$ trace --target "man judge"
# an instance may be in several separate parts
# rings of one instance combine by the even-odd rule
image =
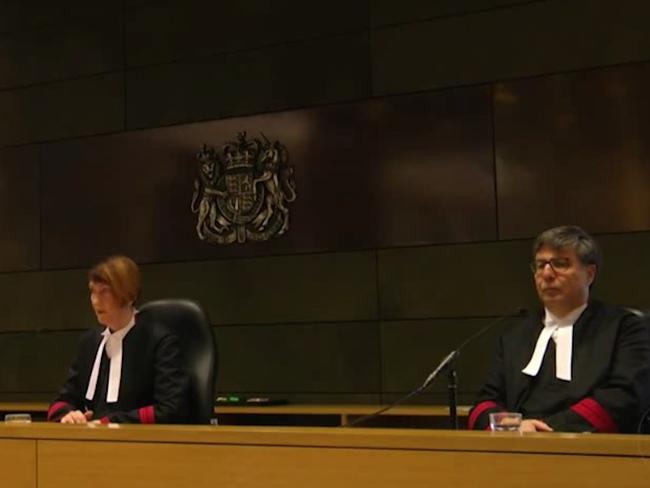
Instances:
[[[629,310],[606,305],[590,298],[590,289],[597,275],[600,261],[598,250],[592,237],[579,227],[564,226],[546,230],[534,241],[531,267],[537,292],[543,308],[541,312],[517,324],[500,338],[496,358],[468,419],[468,428],[485,429],[489,426],[489,413],[501,411],[517,411],[523,414],[522,431],[609,432],[635,432],[643,412],[649,407],[650,381],[650,337],[647,322]]]

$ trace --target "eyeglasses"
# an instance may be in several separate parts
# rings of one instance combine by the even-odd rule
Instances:
[[[542,273],[548,263],[551,267],[554,272],[559,274],[566,273],[571,267],[572,263],[569,258],[554,258],[546,260],[536,260],[530,263],[531,271],[535,274]]]

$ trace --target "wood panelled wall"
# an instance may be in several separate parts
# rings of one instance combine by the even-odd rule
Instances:
[[[143,265],[145,300],[175,295],[198,299],[210,314],[220,346],[219,392],[269,395],[307,402],[376,402],[390,400],[418,385],[446,352],[493,318],[536,303],[527,266],[531,238],[547,226],[575,222],[598,234],[606,259],[595,293],[608,301],[650,309],[647,277],[650,273],[650,150],[650,40],[646,26],[650,5],[643,0],[480,0],[252,1],[164,0],[88,1],[0,0],[0,400],[48,399],[60,384],[81,331],[94,324],[87,302],[85,269],[101,256],[117,252],[129,253]],[[203,142],[218,146],[241,130],[281,140],[289,149],[300,195],[291,208],[291,229],[286,236],[267,243],[222,248],[198,241],[189,207],[195,170],[193,156]],[[497,331],[470,346],[459,361],[461,400],[469,403],[481,382]],[[444,401],[445,387],[441,383],[419,401]]]

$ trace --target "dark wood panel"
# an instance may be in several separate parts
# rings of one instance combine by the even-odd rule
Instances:
[[[428,0],[403,0],[399,2],[392,0],[370,0],[371,8],[371,26],[379,26],[421,21],[438,17],[467,14],[473,12],[516,5],[522,3],[531,3],[531,0],[438,0],[434,1]]]
[[[122,25],[120,17],[108,18],[100,22],[94,21],[91,25],[60,30],[52,29],[22,32],[0,37],[0,88],[25,85],[106,72],[121,69],[123,65]]]
[[[124,77],[122,73],[115,73],[12,90],[0,91],[0,113],[4,114],[0,121],[0,146],[15,145],[124,130]]]
[[[360,156],[370,160],[367,175],[374,203],[372,228],[378,237],[373,243],[380,246],[407,245],[494,239],[496,235],[494,180],[492,148],[492,117],[489,105],[490,91],[485,86],[379,100],[366,104],[363,124],[369,128],[368,154]]]
[[[374,252],[354,252],[221,260],[205,262],[162,264],[143,266],[143,301],[173,296],[188,297],[199,301],[208,314],[213,324],[241,324],[372,320],[377,318],[376,261]]]
[[[442,359],[474,333],[493,321],[493,319],[445,319],[439,320],[382,322],[381,330],[383,388],[386,394],[409,392],[420,386]],[[488,369],[496,352],[497,339],[507,327],[515,323],[515,319],[507,319],[497,325],[486,334],[467,346],[461,353],[455,364],[458,376],[458,388],[464,399],[471,401],[486,379]],[[446,401],[447,376],[443,374],[425,391],[430,395]]]
[[[400,24],[394,27],[374,30],[371,35],[373,95],[385,95],[476,83],[622,63],[647,60],[650,55],[650,37],[646,33],[646,20],[650,14],[650,3],[641,1],[624,2],[625,8],[612,2],[587,0],[549,0],[516,6],[437,19],[427,22]]]
[[[38,268],[40,264],[40,247],[39,210],[40,206],[39,185],[40,176],[39,172],[38,147],[25,147],[0,150],[0,271],[24,270]]]
[[[13,393],[38,393],[57,392],[65,379],[68,368],[74,356],[81,332],[65,332],[6,334],[0,334],[0,355],[3,359],[3,366],[0,370],[0,393],[7,395]]]
[[[86,269],[65,271],[39,272],[0,273],[0,307],[2,311],[2,318],[0,322],[0,331],[35,331],[65,329],[77,329],[96,325],[96,320],[89,304]]]
[[[365,30],[368,24],[368,11],[367,0],[350,2],[345,0],[332,0],[325,2],[307,2],[299,0],[284,0],[270,2],[266,0],[222,0],[218,2],[210,0],[173,0],[162,2],[150,2],[138,8],[131,9],[127,16],[126,41],[128,46],[127,61],[129,65],[144,65],[209,55],[221,52],[238,51],[291,41]]]
[[[382,319],[401,319],[447,317],[476,317],[514,313],[516,307],[537,307],[537,302],[532,278],[528,264],[530,260],[530,241],[510,241],[504,242],[381,250],[378,254],[380,313]]]
[[[650,167],[650,120],[647,115],[650,111],[650,63],[643,63],[596,71],[497,84],[495,91],[496,125],[496,149],[498,182],[500,238],[532,237],[545,228],[570,223],[581,225],[592,232],[612,232],[650,230]]]
[[[25,32],[29,30],[52,29],[63,31],[71,27],[77,27],[99,19],[105,19],[109,17],[119,15],[122,11],[122,3],[114,0],[95,0],[91,2],[84,0],[62,0],[55,2],[48,0],[1,0],[0,5],[0,32]]]
[[[217,327],[215,333],[220,349],[220,371],[217,383],[218,391],[232,391],[267,394],[274,393],[343,393],[360,394],[377,393],[380,389],[380,373],[377,323],[360,323],[312,324],[296,325]]]
[[[607,302],[632,307],[650,312],[650,294],[648,288],[648,278],[650,274],[650,231],[637,233],[619,234],[596,236],[603,255],[603,263],[593,290],[594,296]]]
[[[127,74],[127,125],[129,129],[166,125],[272,111],[366,98],[370,95],[369,66],[369,48],[366,33],[313,40],[215,56],[130,70]],[[179,96],[169,96],[173,92]]]
[[[374,246],[493,239],[496,233],[492,167],[490,99],[485,87],[456,90],[288,112],[238,118],[53,144],[44,147],[43,191],[43,262],[45,267],[86,266],[104,254],[124,251],[142,262],[183,260],[235,256],[366,248]],[[195,236],[195,216],[189,210],[196,170],[194,155],[204,142],[219,147],[243,129],[255,138],[262,132],[271,140],[278,139],[288,147],[297,182],[298,198],[291,206],[291,228],[285,236],[266,242],[225,247],[205,244]]]

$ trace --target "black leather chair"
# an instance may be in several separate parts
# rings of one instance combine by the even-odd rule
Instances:
[[[208,424],[213,414],[214,402],[214,393],[217,365],[217,350],[210,322],[197,302],[185,299],[165,299],[146,303],[139,308],[140,313],[147,315],[171,328],[180,338],[184,356],[185,366],[190,378],[192,422],[198,424]]]
[[[650,409],[644,412],[641,418],[637,429],[637,433],[642,434],[650,434]],[[630,307],[623,307],[623,308],[650,323],[650,311],[646,310],[641,310],[636,308]],[[650,389],[650,384],[647,388]]]

